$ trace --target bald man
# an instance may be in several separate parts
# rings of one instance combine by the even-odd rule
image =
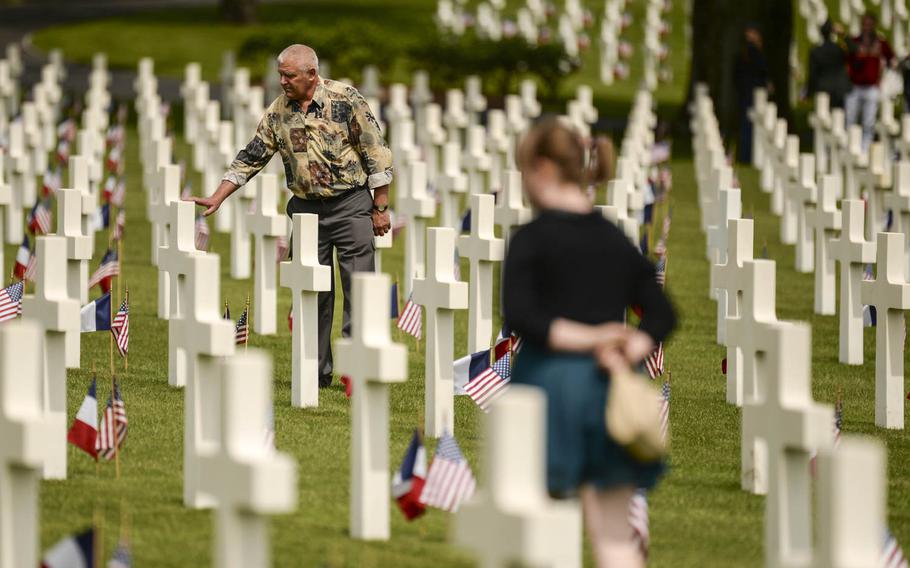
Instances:
[[[374,271],[374,236],[381,236],[390,229],[388,189],[392,178],[391,152],[381,133],[379,125],[362,95],[352,86],[319,77],[318,55],[310,47],[296,44],[288,47],[277,58],[281,86],[284,92],[269,105],[252,140],[238,153],[215,192],[209,197],[192,199],[204,208],[206,217],[215,212],[222,202],[261,170],[277,151],[282,159],[288,188],[293,194],[286,207],[287,214],[310,213],[319,215],[319,262],[333,267],[333,253],[337,253],[344,298],[342,335],[350,334],[350,290],[352,272]],[[333,268],[332,291],[319,294],[319,348],[320,388],[331,385],[333,368],[331,341],[335,293]]]

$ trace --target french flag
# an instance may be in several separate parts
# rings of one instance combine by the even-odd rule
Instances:
[[[97,417],[98,411],[96,393],[96,380],[94,376],[91,385],[78,411],[74,421],[67,435],[67,440],[87,453],[97,460],[97,452],[96,445],[98,434],[98,422]]]
[[[23,279],[27,269],[31,255],[30,247],[28,237],[26,235],[16,254],[16,259],[14,269],[14,276],[19,279]]]
[[[111,300],[109,292],[99,298],[90,302],[81,308],[80,316],[81,324],[81,332],[85,332],[106,331],[111,329]]]
[[[490,350],[485,350],[473,354],[464,356],[454,362],[454,383],[455,395],[462,395],[467,394],[464,389],[470,381],[478,376],[490,367]]]
[[[426,452],[419,433],[416,429],[399,470],[395,472],[392,484],[392,493],[407,520],[412,520],[422,515],[427,507],[418,500],[424,488],[427,475]]]
[[[89,529],[84,532],[68,536],[57,543],[42,558],[41,568],[94,568],[94,529]]]

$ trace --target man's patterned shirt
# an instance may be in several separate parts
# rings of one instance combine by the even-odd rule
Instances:
[[[257,128],[256,134],[244,149],[239,152],[223,178],[239,186],[243,185],[263,168],[277,150],[282,158],[288,187],[294,195],[304,199],[314,199],[334,196],[352,189],[368,187],[372,189],[389,184],[392,179],[392,165],[391,152],[382,135],[377,121],[365,100],[355,88],[340,82],[320,78],[312,99],[304,114],[300,102],[289,100],[283,93],[270,104]]]

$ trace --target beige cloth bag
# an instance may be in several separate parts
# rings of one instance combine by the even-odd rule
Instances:
[[[609,396],[605,411],[606,427],[609,435],[641,462],[653,462],[667,454],[668,442],[661,436],[660,417],[660,392],[651,382],[642,376],[629,372],[612,375]]]

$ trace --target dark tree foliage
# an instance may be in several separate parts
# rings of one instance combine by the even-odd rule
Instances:
[[[256,15],[257,0],[220,0],[220,10],[223,18],[229,21],[242,24],[248,24],[255,21]]]
[[[702,82],[708,84],[723,133],[734,136],[737,131],[736,102],[733,74],[735,58],[743,47],[743,34],[747,24],[756,24],[763,36],[764,51],[767,61],[769,77],[774,89],[771,99],[777,104],[780,116],[789,118],[789,52],[793,30],[793,17],[794,3],[790,0],[695,0],[692,4],[692,44],[689,95],[695,83]]]

